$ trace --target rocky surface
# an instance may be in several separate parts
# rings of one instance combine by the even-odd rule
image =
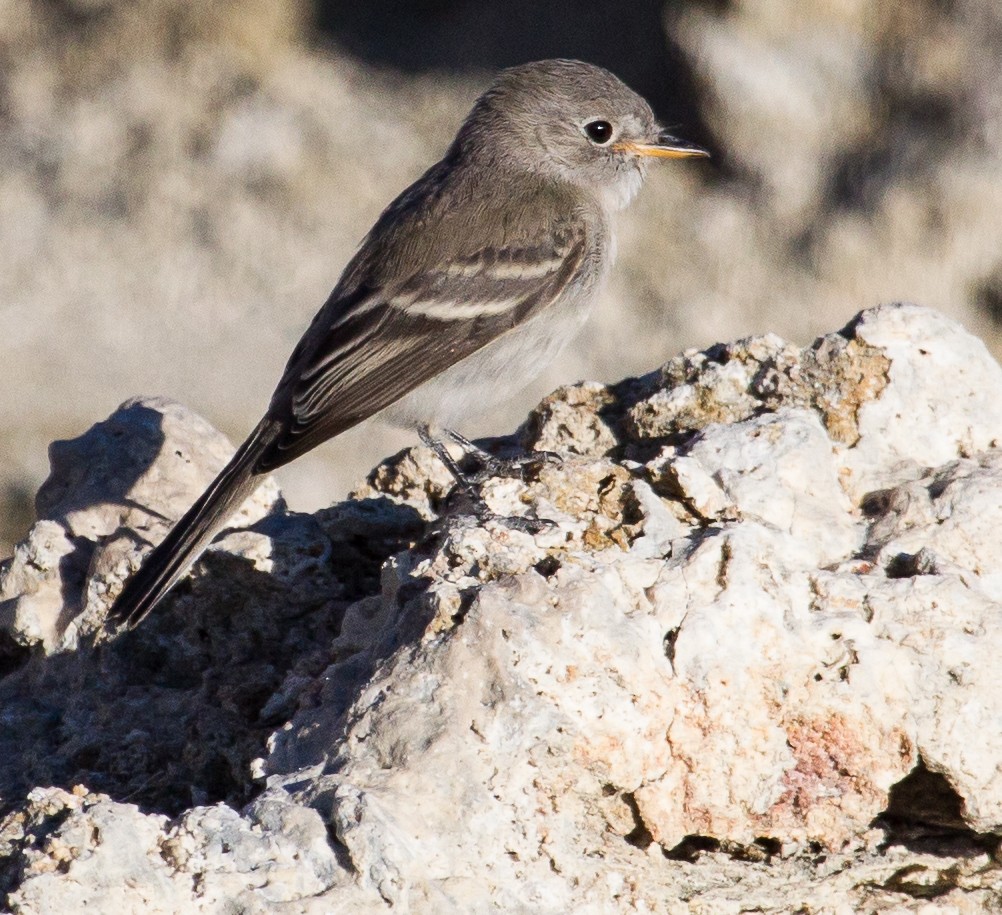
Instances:
[[[52,474],[38,495],[39,522],[0,573],[3,638],[0,876],[11,911],[171,912],[700,912],[989,912],[1002,905],[1002,743],[995,663],[1002,646],[1002,566],[994,533],[1002,519],[1002,371],[980,341],[937,312],[900,304],[873,309],[803,350],[771,335],[681,354],[656,372],[609,386],[591,383],[563,388],[544,400],[515,435],[488,443],[500,455],[550,451],[516,478],[490,478],[481,491],[498,516],[529,515],[550,522],[533,536],[496,520],[479,527],[430,451],[414,447],[381,464],[352,498],[311,516],[288,513],[268,480],[165,606],[133,633],[111,637],[102,627],[103,612],[130,568],[226,456],[217,432],[169,401],[132,401],[78,440],[52,446]]]

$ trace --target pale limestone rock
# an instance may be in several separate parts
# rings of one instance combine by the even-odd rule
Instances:
[[[32,793],[23,815],[42,824],[49,817],[57,822],[41,842],[24,833],[24,869],[18,889],[8,898],[13,910],[20,913],[77,912],[139,913],[223,912],[237,910],[250,913],[330,911],[330,902],[314,906],[313,900],[345,876],[327,840],[325,828],[317,812],[290,803],[277,792],[270,792],[248,807],[243,817],[227,805],[193,808],[172,825],[166,817],[142,814],[134,805],[116,803],[104,796],[39,789]],[[10,818],[0,830],[0,841],[13,839],[18,825]],[[357,906],[344,911],[365,911]]]
[[[711,425],[690,445],[683,447],[678,457],[663,453],[658,459],[672,469],[681,462],[687,470],[678,481],[682,497],[704,507],[698,510],[704,518],[755,520],[792,536],[790,547],[806,551],[802,562],[822,566],[842,559],[858,547],[862,535],[857,519],[853,516],[851,503],[839,485],[839,469],[832,444],[815,413],[803,410],[781,410],[734,425]]]
[[[0,829],[17,912],[52,911],[84,898],[93,911],[262,912],[732,912],[985,911],[997,902],[1002,881],[995,850],[1002,831],[1002,694],[994,687],[1002,637],[999,525],[1002,461],[991,448],[1002,430],[1002,373],[976,340],[934,313],[908,305],[877,308],[802,351],[771,336],[681,355],[653,374],[614,385],[578,384],[551,395],[514,438],[489,444],[501,455],[541,447],[560,456],[528,464],[521,478],[488,479],[482,493],[496,514],[537,516],[550,522],[533,536],[498,521],[476,524],[427,449],[415,448],[378,467],[355,499],[308,518],[274,513],[217,541],[176,596],[135,633],[92,649],[81,641],[58,657],[12,655],[0,696],[14,738],[0,745],[0,788],[13,810]],[[80,499],[70,532],[51,521],[41,524],[4,573],[15,600],[44,599],[71,621],[82,590],[98,617],[124,568],[66,566],[66,544],[114,539],[97,479],[92,510]],[[97,782],[113,797],[141,796],[172,820],[94,795],[44,792],[17,806],[26,784]]]
[[[859,832],[886,806],[887,791],[915,765],[915,749],[900,721],[907,697],[902,688],[870,692],[864,683],[857,703],[845,701],[851,687],[841,677],[849,662],[833,628],[814,604],[808,561],[794,538],[751,521],[727,526],[669,563],[652,590],[652,599],[672,634],[671,663],[680,693],[673,722],[665,730],[673,761],[663,776],[646,784],[637,794],[638,808],[654,836],[670,848],[692,833],[721,836],[746,844],[766,835],[783,842],[820,842],[836,848]],[[871,661],[879,669],[887,660],[880,655]]]
[[[28,833],[24,855],[25,869],[18,887],[7,900],[15,912],[32,913],[85,911],[135,913],[146,912],[166,915],[180,910],[189,894],[180,881],[175,881],[159,854],[166,817],[143,815],[134,805],[113,803],[109,798],[96,797],[52,796],[54,789],[49,789],[49,797],[38,797],[36,791],[29,799],[29,812],[42,801],[49,806],[48,815],[70,814],[37,845]]]
[[[34,525],[28,538],[16,547],[14,556],[0,573],[0,625],[15,641],[28,644],[42,644],[48,649],[56,649],[61,631],[66,627],[66,597],[62,585],[67,569],[64,561],[68,556],[72,562],[77,549],[65,528],[58,522],[42,519]],[[86,563],[77,558],[73,570],[78,581],[83,581]]]
[[[915,477],[923,469],[999,447],[1002,442],[1002,400],[997,393],[1002,387],[1002,369],[981,341],[944,316],[913,305],[894,305],[865,311],[853,327],[856,338],[870,347],[878,349],[889,362],[887,388],[858,409],[859,440],[843,455],[847,491],[857,500],[874,489]]]
[[[877,561],[885,568],[899,562],[912,567],[916,574],[958,574],[966,586],[977,587],[993,600],[1002,602],[1002,568],[997,563],[997,533],[1002,527],[1002,451],[985,451],[973,458],[948,462],[913,482],[872,494],[868,505],[873,516],[868,535],[868,550],[876,551]]]
[[[186,812],[161,841],[161,855],[169,867],[179,875],[186,874],[197,880],[200,905],[208,911],[237,907],[252,911],[270,911],[270,907],[310,899],[330,888],[342,874],[321,819],[316,812],[281,799],[278,792],[273,792],[248,807],[243,816],[227,805],[195,808]]]
[[[108,579],[119,581],[140,563],[146,545],[158,541],[219,472],[233,453],[232,445],[205,420],[176,403],[162,398],[135,398],[122,404],[114,414],[75,440],[55,442],[50,447],[51,473],[35,499],[39,520],[9,566],[0,575],[0,615],[11,638],[26,646],[40,645],[47,652],[76,647],[78,636],[99,626],[104,607],[116,592],[107,590]],[[250,525],[275,508],[279,495],[275,482],[267,477],[232,519],[236,526]],[[41,579],[31,571],[37,567],[45,571]],[[79,584],[88,584],[81,595]]]

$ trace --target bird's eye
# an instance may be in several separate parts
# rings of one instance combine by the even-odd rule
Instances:
[[[607,120],[595,120],[588,123],[584,126],[584,131],[587,137],[593,142],[600,145],[604,145],[611,139],[613,131],[612,125]]]

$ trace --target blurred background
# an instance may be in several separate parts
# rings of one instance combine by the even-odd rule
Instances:
[[[649,99],[666,126],[713,149],[714,160],[659,163],[634,207],[619,219],[619,259],[599,312],[568,355],[515,403],[464,428],[473,435],[510,432],[539,395],[560,383],[589,378],[609,381],[655,368],[681,349],[771,331],[803,344],[877,302],[908,299],[952,313],[999,353],[1002,315],[1002,5],[995,0],[554,0],[369,0],[365,3],[325,0],[0,0],[0,557],[27,531],[50,440],[77,435],[134,394],[162,394],[180,400],[239,441],[260,417],[287,356],[380,209],[443,152],[471,102],[499,67],[542,57],[573,56],[608,66]],[[278,473],[291,508],[309,511],[342,495],[384,455],[413,442],[413,435],[372,421]]]

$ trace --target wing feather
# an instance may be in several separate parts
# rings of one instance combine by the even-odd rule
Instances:
[[[586,255],[586,239],[581,229],[554,234],[547,245],[509,250],[487,248],[409,278],[395,289],[358,289],[349,297],[339,297],[337,289],[315,320],[291,359],[276,391],[269,413],[283,422],[283,430],[259,461],[257,468],[262,473],[294,459],[329,438],[372,416],[426,381],[521,324],[557,300],[580,269]]]

